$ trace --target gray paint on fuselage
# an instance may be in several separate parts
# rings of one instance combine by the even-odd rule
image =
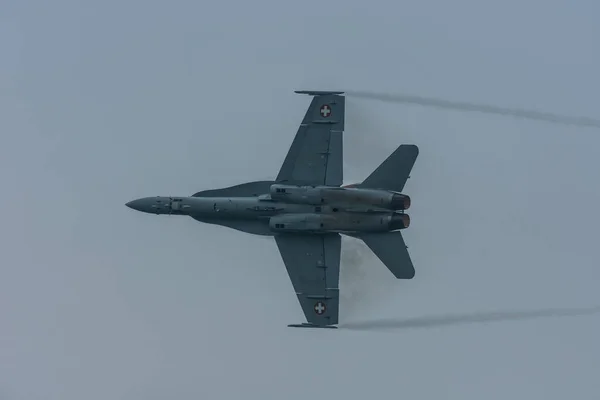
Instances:
[[[128,203],[129,207],[142,212],[157,214],[186,215],[197,218],[242,219],[255,219],[266,218],[276,215],[289,213],[293,214],[306,213],[314,213],[316,209],[314,205],[267,201],[261,200],[257,197],[164,197],[158,196],[138,199]],[[175,210],[168,206],[172,199],[179,204]],[[332,207],[320,206],[323,211],[330,210]]]
[[[269,227],[269,218],[279,215],[326,215],[344,223],[344,226],[353,226],[347,223],[348,219],[359,220],[367,220],[378,214],[390,215],[390,211],[371,207],[366,207],[338,204],[313,205],[267,200],[263,197],[164,197],[158,196],[138,199],[128,203],[129,207],[146,213],[189,216],[198,221],[227,227],[252,234],[272,236],[278,234]],[[358,231],[362,230],[357,224]]]

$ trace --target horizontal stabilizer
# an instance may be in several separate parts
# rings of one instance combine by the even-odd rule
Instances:
[[[363,233],[355,236],[362,239],[371,250],[390,271],[398,279],[412,279],[415,275],[415,270],[400,230],[395,232],[379,233]]]
[[[387,190],[401,193],[413,167],[419,153],[419,148],[415,145],[400,145],[386,160],[381,163],[379,167],[368,176],[358,187],[365,188]]]
[[[316,91],[302,90],[298,90],[294,92],[298,94],[303,94],[315,96],[328,95],[340,95],[345,93],[342,91]]]

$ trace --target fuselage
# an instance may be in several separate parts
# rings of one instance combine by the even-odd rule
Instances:
[[[127,203],[128,207],[143,212],[161,215],[185,215],[202,222],[221,225],[254,234],[269,235],[286,232],[326,233],[331,232],[347,233],[362,232],[385,232],[408,228],[411,219],[403,211],[411,205],[408,196],[384,191],[375,191],[367,189],[328,187],[310,187],[273,185],[271,192],[259,196],[239,197],[165,197],[161,196],[141,198]]]

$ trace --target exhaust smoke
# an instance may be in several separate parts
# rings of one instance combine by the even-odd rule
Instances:
[[[453,101],[443,99],[403,94],[391,94],[363,91],[346,91],[346,95],[362,98],[394,103],[414,104],[423,106],[440,108],[466,112],[476,112],[514,117],[542,121],[561,124],[587,127],[600,128],[600,120],[587,117],[583,117],[569,116],[551,113],[515,108],[508,108],[490,105]]]

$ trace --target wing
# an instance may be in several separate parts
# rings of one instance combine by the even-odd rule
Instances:
[[[297,93],[313,95],[312,99],[279,172],[276,181],[294,184],[317,186],[318,185],[341,186],[343,179],[343,134],[345,122],[345,97],[340,95],[343,92],[331,92],[297,91]]]
[[[307,321],[312,326],[325,326],[337,324],[339,315],[339,282],[341,239],[340,235],[336,233],[319,235],[281,234],[274,237]]]

